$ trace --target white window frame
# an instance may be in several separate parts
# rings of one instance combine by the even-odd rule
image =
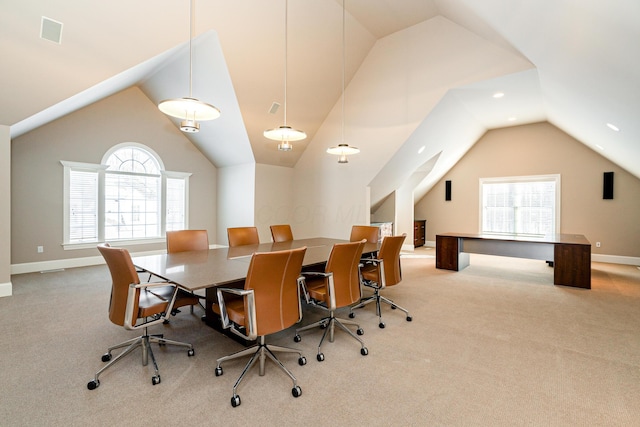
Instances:
[[[484,198],[483,192],[484,184],[506,183],[529,182],[555,182],[555,195],[554,230],[555,234],[560,234],[561,214],[561,174],[548,174],[544,175],[517,176],[505,177],[479,178],[479,223],[478,227],[480,233],[489,234],[484,232],[483,227],[484,206],[483,202]]]
[[[185,228],[189,228],[189,179],[192,174],[187,172],[166,171],[160,157],[149,147],[136,143],[121,143],[108,150],[102,160],[103,164],[97,164],[69,161],[60,161],[63,166],[63,241],[62,245],[64,250],[69,250],[93,248],[98,244],[105,242],[105,172],[108,167],[105,163],[112,153],[125,146],[137,146],[147,151],[156,158],[161,169],[161,236],[165,236],[166,228],[166,179],[182,179],[185,183],[185,198],[184,202]],[[86,242],[70,242],[70,175],[72,170],[95,172],[98,176],[97,214],[98,218],[98,237],[96,241]],[[157,243],[162,243],[166,241],[165,237],[144,239],[123,239],[118,241],[131,245]]]

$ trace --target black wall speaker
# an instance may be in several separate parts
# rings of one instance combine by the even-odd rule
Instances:
[[[445,182],[445,200],[447,201],[451,201],[451,182],[452,181],[448,180],[446,181]]]
[[[614,172],[604,172],[603,177],[603,199],[614,199]]]

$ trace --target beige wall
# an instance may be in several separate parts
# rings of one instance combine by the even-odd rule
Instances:
[[[293,210],[292,205],[294,180],[293,182],[293,168],[261,164],[256,164],[256,173],[255,224],[258,229],[261,242],[268,242],[272,240],[269,225],[282,224],[292,224],[295,212]],[[311,237],[309,236],[304,236],[292,225],[292,230],[295,237]]]
[[[436,17],[378,40],[346,88],[344,104],[344,141],[359,148],[361,152],[350,157],[347,165],[337,163],[337,157],[326,154],[326,149],[341,142],[342,118],[341,99],[337,102],[295,166],[294,208],[296,215],[294,222],[301,233],[329,236],[338,238],[348,236],[353,224],[367,224],[370,219],[370,204],[380,202],[371,196],[381,192],[381,199],[395,191],[395,233],[412,233],[413,198],[400,189],[421,162],[388,169],[382,178],[378,178],[379,173],[422,123],[427,120],[451,88],[531,68],[531,64],[519,56],[503,50],[461,27],[441,17]],[[438,132],[430,126],[425,132],[423,163],[447,147]],[[437,85],[445,74],[451,86]],[[381,188],[375,182],[383,182]]]
[[[447,232],[479,232],[479,179],[489,177],[518,176],[552,174],[561,174],[561,233],[584,234],[592,244],[592,253],[640,258],[640,181],[622,169],[552,125],[547,122],[493,130],[486,133],[476,144],[434,187],[415,207],[415,217],[427,219],[427,241],[435,241],[435,234]],[[614,171],[614,200],[602,200],[603,172]],[[452,180],[452,200],[447,203],[444,199],[445,180]],[[601,248],[594,247],[597,241],[601,242]]]
[[[218,217],[217,228],[217,240],[209,240],[223,246],[228,244],[227,227],[255,226],[255,219],[256,163],[247,163],[239,165],[226,167],[218,169],[218,189],[217,212]]]
[[[0,195],[0,200],[3,200],[0,204],[0,296],[7,296],[12,294],[12,290],[10,274],[10,255],[11,241],[10,216],[11,212],[9,200],[10,191],[11,165],[10,161],[11,153],[10,128],[7,126],[0,125]]]
[[[190,184],[189,228],[206,228],[210,234],[210,241],[215,242],[217,169],[181,133],[138,88],[130,88],[16,138],[11,144],[11,261],[12,265],[93,256],[99,255],[96,249],[64,250],[61,245],[63,240],[63,167],[60,160],[93,163],[100,163],[105,152],[115,145],[124,142],[136,142],[148,146],[160,156],[167,170],[192,173]],[[132,246],[131,251],[140,251],[164,248],[164,244]],[[44,246],[44,253],[37,254],[36,246]]]

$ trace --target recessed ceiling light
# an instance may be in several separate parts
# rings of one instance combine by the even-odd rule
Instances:
[[[422,146],[418,151],[418,154],[420,154],[425,150],[426,146]]]
[[[497,98],[496,99],[504,97],[505,94],[502,92],[497,92],[493,94],[493,98]]]
[[[508,118],[508,121],[512,122],[517,120],[517,118],[513,116],[512,116]]]
[[[605,124],[612,130],[618,132],[619,132],[620,129],[616,126],[610,123]]]

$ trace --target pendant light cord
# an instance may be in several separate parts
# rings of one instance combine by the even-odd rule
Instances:
[[[284,127],[287,123],[287,80],[288,58],[288,0],[285,0],[285,50],[284,54],[285,58],[284,65],[284,120]]]
[[[189,38],[189,97],[192,98],[192,76],[193,72],[192,59],[192,46],[193,32],[193,28],[194,12],[193,14],[194,2],[196,0],[190,0],[190,11],[189,9],[190,16],[190,20],[189,29],[190,33]]]
[[[345,67],[346,59],[345,36],[345,6],[346,0],[343,0],[342,23],[342,131],[342,143],[344,143],[345,137]]]

